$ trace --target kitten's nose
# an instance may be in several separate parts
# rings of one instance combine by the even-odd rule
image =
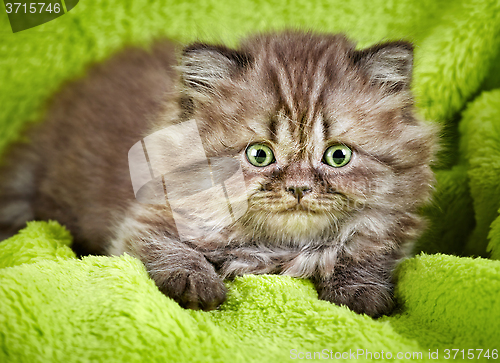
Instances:
[[[286,188],[286,191],[292,194],[297,198],[299,203],[305,194],[309,193],[312,189],[308,186],[302,186],[298,187],[294,186],[291,186]]]

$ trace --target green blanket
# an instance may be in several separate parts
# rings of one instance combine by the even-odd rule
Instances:
[[[496,360],[500,349],[500,260],[500,232],[500,3],[496,0],[437,0],[289,0],[241,0],[95,1],[81,1],[70,13],[36,28],[13,34],[0,4],[0,154],[11,141],[18,140],[25,125],[43,118],[45,100],[66,80],[82,76],[88,63],[101,61],[127,44],[145,46],[155,38],[166,36],[182,42],[196,40],[222,40],[231,44],[250,31],[291,27],[346,32],[363,47],[382,40],[406,38],[416,43],[414,89],[421,116],[443,125],[443,148],[436,171],[438,181],[434,201],[423,211],[429,218],[429,229],[416,244],[417,257],[405,261],[398,270],[397,298],[402,307],[394,315],[375,320],[320,300],[310,282],[281,276],[246,276],[229,283],[229,299],[218,311],[206,312],[185,311],[158,291],[139,261],[128,256],[76,258],[70,249],[71,237],[58,223],[33,222],[19,234],[0,244],[0,362],[60,362],[83,361],[101,362],[186,361],[283,361],[312,358],[423,360],[454,358]]]

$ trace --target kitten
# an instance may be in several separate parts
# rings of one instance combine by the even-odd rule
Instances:
[[[220,305],[227,297],[223,279],[245,274],[283,274],[313,280],[320,298],[374,317],[390,313],[393,305],[394,270],[424,226],[417,213],[420,206],[429,199],[433,181],[430,165],[436,150],[436,132],[434,127],[415,118],[410,87],[413,53],[410,42],[389,42],[361,50],[343,36],[294,31],[249,36],[236,50],[222,45],[195,43],[184,48],[177,66],[174,47],[168,42],[156,43],[149,51],[129,49],[92,68],[86,78],[67,84],[51,103],[45,122],[30,130],[31,143],[14,147],[2,172],[0,199],[0,232],[13,234],[29,219],[55,219],[66,226],[75,237],[74,248],[78,253],[131,254],[140,259],[161,291],[187,308],[210,310]],[[177,202],[169,188],[203,182],[200,165],[206,157],[213,168],[218,157],[234,161],[246,187],[243,212],[229,222],[218,221],[203,227],[189,222],[181,227],[171,203]],[[185,155],[199,155],[197,161],[169,181],[163,176],[151,195],[163,197],[163,203],[142,203],[134,195],[128,156],[133,145],[147,146],[149,168],[154,159],[163,167]],[[194,192],[187,196],[188,206],[216,216],[228,203],[208,203],[206,194]],[[199,136],[187,137],[175,125],[193,125]],[[177,130],[165,139],[146,137],[168,130]],[[203,147],[200,153],[196,148],[198,137]],[[232,184],[226,183],[224,191],[226,196]]]

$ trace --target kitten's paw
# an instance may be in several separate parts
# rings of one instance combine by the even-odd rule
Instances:
[[[205,268],[205,266],[200,266],[200,268],[194,268],[190,269],[184,268],[178,268],[170,272],[167,277],[159,281],[158,276],[152,276],[163,293],[178,302],[182,307],[190,309],[207,311],[215,309],[226,300],[226,288],[221,278],[212,270]]]
[[[383,315],[387,315],[394,309],[394,302],[391,288],[386,286],[363,284],[344,286],[340,286],[323,281],[316,283],[319,299],[325,300],[340,305],[345,305],[356,313],[363,314],[363,313],[375,318]]]

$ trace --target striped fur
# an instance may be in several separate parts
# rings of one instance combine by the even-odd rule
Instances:
[[[423,222],[417,211],[430,197],[434,177],[430,166],[436,151],[436,129],[415,117],[411,92],[412,46],[405,42],[385,43],[360,51],[344,36],[291,31],[252,36],[244,40],[238,49],[200,43],[186,47],[177,66],[172,47],[167,43],[156,44],[149,52],[129,49],[106,63],[93,68],[86,79],[71,84],[55,97],[45,123],[34,134],[32,143],[2,183],[13,186],[20,177],[23,181],[14,195],[1,192],[0,225],[14,230],[27,219],[56,219],[67,226],[75,237],[75,245],[79,252],[115,254],[130,253],[141,259],[160,289],[187,308],[213,309],[225,300],[226,291],[221,279],[248,273],[272,273],[312,279],[321,298],[373,316],[389,313],[392,309],[393,269],[422,230]],[[244,216],[229,226],[217,222],[203,237],[181,242],[168,201],[165,206],[139,204],[134,198],[126,161],[127,150],[143,137],[174,124],[191,119],[196,120],[207,157],[230,157],[240,162],[246,182],[249,208]],[[273,150],[276,161],[268,166],[256,168],[247,161],[245,150],[252,143],[265,143]],[[353,150],[352,160],[343,168],[334,168],[322,162],[325,149],[334,144],[345,144]],[[168,153],[168,146],[158,143],[152,146],[158,152]],[[197,206],[208,205],[196,195],[189,199]]]

